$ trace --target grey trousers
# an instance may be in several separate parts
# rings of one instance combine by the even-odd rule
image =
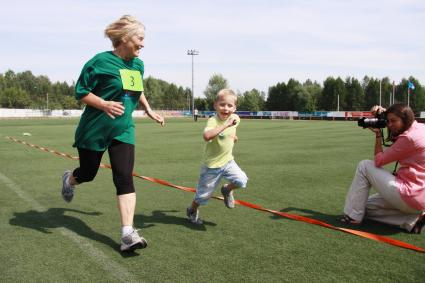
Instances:
[[[384,223],[397,226],[408,231],[411,231],[422,212],[407,205],[402,199],[397,188],[395,176],[386,170],[375,166],[374,161],[370,160],[363,160],[358,165],[357,170],[346,198],[344,213],[357,221],[361,221],[365,218]],[[378,193],[369,196],[372,186]]]

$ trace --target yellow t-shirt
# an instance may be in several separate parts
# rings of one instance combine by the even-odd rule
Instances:
[[[204,158],[204,164],[209,168],[218,168],[223,166],[230,161],[234,159],[232,152],[234,144],[234,137],[236,134],[236,127],[240,124],[240,119],[238,115],[232,114],[228,119],[236,119],[238,123],[234,126],[228,127],[213,139],[207,142],[205,147]],[[223,124],[225,121],[220,120],[219,116],[215,116],[208,119],[204,132],[215,128]]]

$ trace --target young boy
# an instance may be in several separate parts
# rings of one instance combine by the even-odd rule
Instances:
[[[203,134],[203,138],[207,143],[205,147],[204,162],[201,168],[200,176],[194,199],[190,207],[187,208],[187,216],[192,223],[197,224],[202,224],[199,214],[198,207],[201,205],[205,205],[222,178],[230,181],[221,187],[221,192],[224,198],[224,203],[227,208],[234,208],[233,190],[236,188],[245,188],[248,179],[245,173],[240,168],[234,160],[232,152],[234,144],[238,139],[236,135],[236,128],[240,122],[240,118],[234,113],[236,110],[237,96],[231,89],[222,89],[217,95],[214,105],[216,112],[216,116],[209,118]]]

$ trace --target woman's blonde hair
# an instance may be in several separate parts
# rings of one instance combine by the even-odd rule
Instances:
[[[114,48],[116,48],[122,41],[125,37],[129,38],[135,35],[139,35],[144,37],[145,26],[134,17],[129,15],[125,15],[121,17],[121,18],[107,26],[105,30],[105,36],[109,38],[112,42]]]

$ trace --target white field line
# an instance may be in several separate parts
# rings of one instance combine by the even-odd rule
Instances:
[[[95,247],[88,241],[74,232],[66,228],[62,227],[59,229],[62,235],[68,238],[74,242],[78,248],[80,248],[84,253],[88,255],[90,259],[101,267],[108,274],[115,279],[121,282],[137,282],[136,278],[127,270],[116,262],[111,259],[100,250]],[[19,186],[6,176],[0,172],[0,182],[4,183],[8,188],[18,195],[19,198],[25,201],[35,210],[39,212],[43,212],[47,210],[42,205],[32,198],[22,190]],[[48,218],[47,220],[51,222]]]

